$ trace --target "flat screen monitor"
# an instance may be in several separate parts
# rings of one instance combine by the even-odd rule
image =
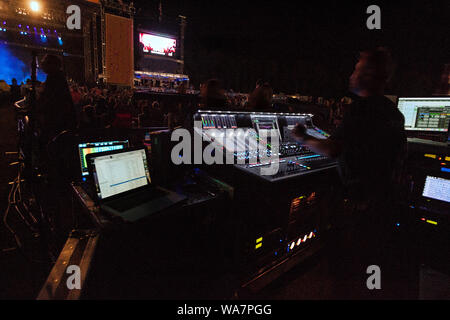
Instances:
[[[99,199],[104,199],[139,188],[147,186],[151,183],[149,171],[145,149],[127,151],[104,155],[95,156],[91,158],[93,170],[94,179],[97,189]]]
[[[176,39],[168,37],[147,33],[144,33],[140,32],[139,35],[139,41],[143,46],[143,52],[153,54],[166,56],[173,57],[176,51]]]
[[[89,174],[88,167],[86,160],[86,155],[92,153],[105,152],[109,151],[120,150],[128,147],[129,145],[128,140],[123,141],[107,141],[87,142],[78,144],[78,148],[80,160],[81,173],[84,181]]]
[[[448,130],[450,119],[450,97],[431,97],[427,98],[398,98],[398,107],[404,116],[405,120],[405,130],[440,132],[447,132]]]
[[[430,199],[442,201],[446,202],[450,202],[450,180],[443,178],[439,177],[427,176],[425,182],[423,191],[422,196]]]
[[[201,117],[202,125],[203,129],[235,129],[237,128],[237,124],[236,120],[235,115],[217,114],[202,114]]]
[[[270,132],[273,131],[279,136],[277,137],[281,137],[280,135],[277,116],[267,115],[251,115],[251,120],[253,124],[254,129],[258,132],[258,136],[265,132],[266,136],[270,136]]]

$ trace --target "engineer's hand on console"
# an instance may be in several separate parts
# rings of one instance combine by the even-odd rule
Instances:
[[[302,142],[303,142],[304,139],[306,135],[306,127],[299,123],[298,122],[294,128],[293,128],[291,132],[293,136],[297,141]]]

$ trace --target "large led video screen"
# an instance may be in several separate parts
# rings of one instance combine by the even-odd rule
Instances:
[[[172,38],[159,36],[153,34],[143,33],[139,33],[139,41],[143,46],[143,52],[148,53],[167,56],[172,57],[176,50],[176,40]]]

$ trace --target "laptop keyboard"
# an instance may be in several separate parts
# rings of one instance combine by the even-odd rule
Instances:
[[[139,206],[154,199],[159,198],[164,196],[168,193],[159,189],[153,189],[150,191],[141,192],[134,194],[130,195],[121,199],[115,200],[108,203],[108,206],[115,210],[120,211],[118,212],[123,212],[128,210]]]

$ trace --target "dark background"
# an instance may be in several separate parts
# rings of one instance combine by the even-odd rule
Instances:
[[[450,1],[294,1],[204,1],[162,0],[163,21],[175,18],[180,14],[187,17],[187,29],[185,41],[186,72],[196,86],[202,81],[214,77],[221,79],[225,88],[246,92],[252,89],[257,78],[262,78],[270,82],[275,92],[298,93],[307,95],[336,96],[345,94],[348,80],[360,49],[382,45],[390,48],[397,63],[397,69],[388,93],[417,96],[432,94],[438,86],[444,63],[450,63],[449,51]],[[135,5],[138,9],[137,16],[158,17],[159,0],[136,0]],[[381,7],[381,30],[370,30],[366,29],[367,7],[375,3]]]

